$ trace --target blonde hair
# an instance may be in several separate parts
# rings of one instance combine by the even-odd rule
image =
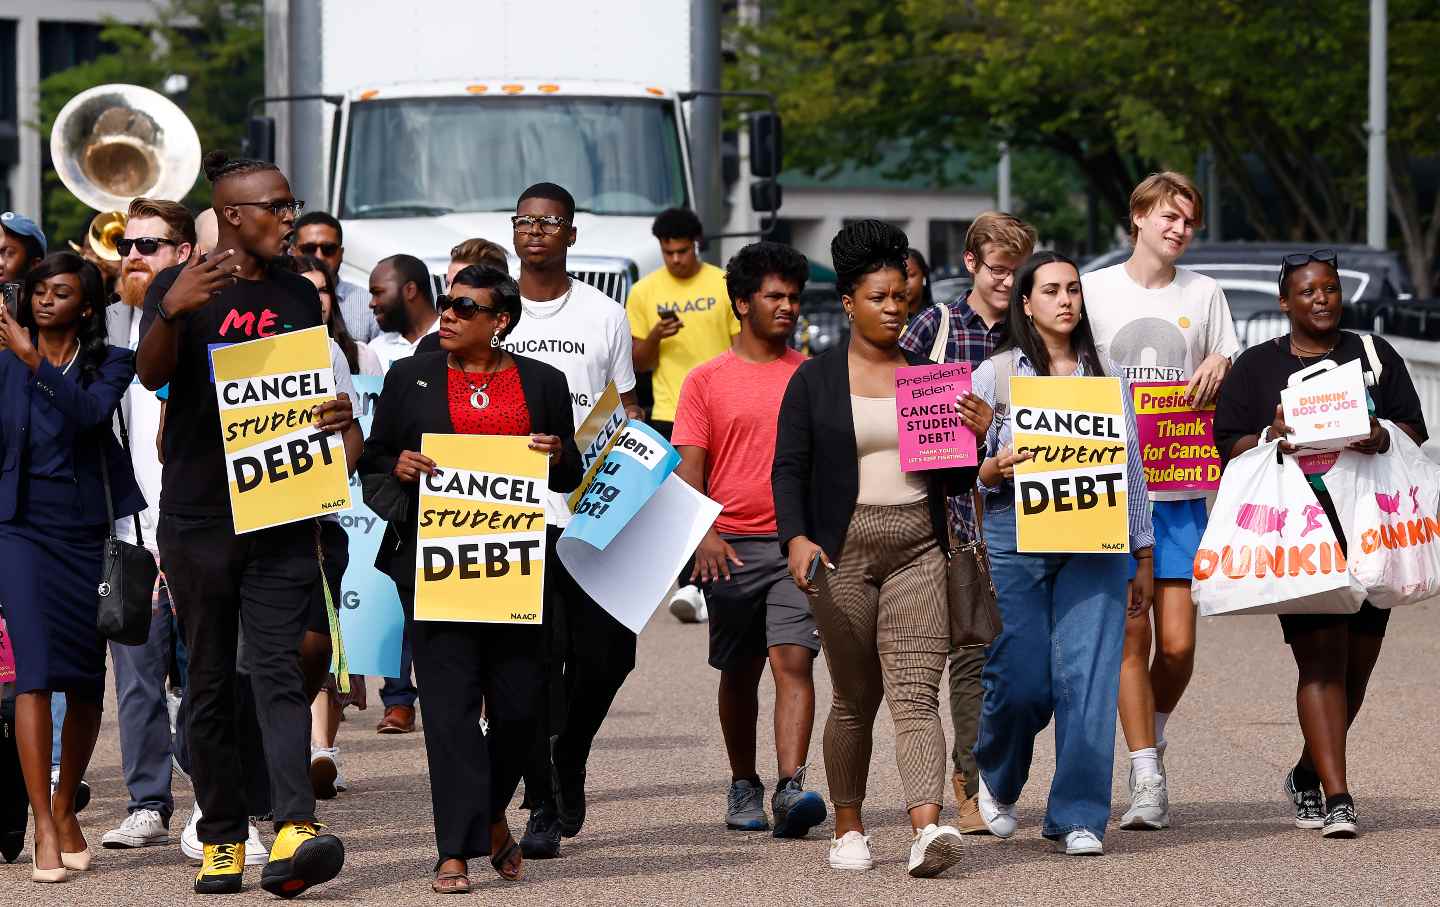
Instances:
[[[137,197],[130,202],[127,213],[127,220],[139,218],[159,218],[165,222],[171,233],[167,238],[194,245],[196,238],[196,229],[193,217],[184,206],[175,201]]]
[[[964,251],[970,253],[979,261],[983,261],[984,245],[993,245],[1006,254],[1023,259],[1030,257],[1038,238],[1036,228],[1010,214],[987,210],[976,217],[967,230],[964,243]]]
[[[508,259],[502,247],[491,241],[481,238],[473,238],[462,241],[451,249],[450,256],[452,262],[461,262],[468,266],[486,264],[496,267],[503,272],[508,273]]]
[[[1160,202],[1171,201],[1177,197],[1186,199],[1194,209],[1193,221],[1197,228],[1204,223],[1204,206],[1203,197],[1194,183],[1184,174],[1172,170],[1149,174],[1132,192],[1129,203],[1130,212],[1129,233],[1132,244],[1138,239],[1138,229],[1134,222],[1136,217],[1148,215]]]

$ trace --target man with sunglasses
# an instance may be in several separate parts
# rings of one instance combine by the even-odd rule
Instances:
[[[1130,200],[1130,237],[1134,250],[1127,261],[1082,276],[1085,308],[1099,352],[1123,367],[1129,380],[1186,382],[1188,399],[1195,408],[1213,405],[1239,345],[1225,294],[1213,278],[1175,266],[1204,220],[1203,198],[1191,179],[1178,172],[1151,174],[1133,190]],[[1119,712],[1132,763],[1128,778],[1133,803],[1120,822],[1123,829],[1163,829],[1170,825],[1168,787],[1164,764],[1166,725],[1188,684],[1193,670],[1196,620],[1190,592],[1193,560],[1208,520],[1204,492],[1199,491],[1150,491],[1155,537],[1153,564],[1155,589],[1153,610],[1127,619],[1119,696]]]
[[[325,211],[312,211],[302,215],[295,221],[293,249],[300,254],[311,256],[323,262],[337,278],[336,292],[342,317],[349,333],[359,343],[367,343],[382,332],[370,308],[370,295],[368,289],[339,278],[344,253],[342,224],[334,217]]]
[[[289,898],[336,876],[344,863],[344,845],[315,822],[315,801],[309,777],[309,709],[297,649],[310,615],[312,595],[321,579],[316,522],[309,519],[235,535],[210,355],[215,347],[320,326],[320,302],[314,284],[275,262],[303,204],[294,198],[287,180],[273,164],[212,152],[204,158],[218,220],[217,252],[159,273],[146,294],[137,363],[139,380],[151,391],[169,383],[158,535],[161,562],[188,644],[187,713],[191,776],[202,817],[197,825],[204,861],[193,887],[200,894],[241,891],[248,826],[236,694],[240,666],[249,675],[269,778],[276,835],[260,884],[269,892]],[[321,431],[357,433],[349,398],[342,396],[316,407],[314,426]],[[240,623],[244,624],[244,657],[236,666]]]

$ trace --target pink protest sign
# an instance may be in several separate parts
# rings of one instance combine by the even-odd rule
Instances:
[[[961,421],[956,404],[956,397],[971,391],[971,367],[967,362],[943,365],[932,364],[898,368],[895,373],[899,452],[902,471],[907,472],[977,465],[975,436]]]
[[[16,676],[14,656],[9,634],[3,618],[0,618],[0,683],[14,682]]]
[[[1152,491],[1184,491],[1213,490],[1219,487],[1221,466],[1213,430],[1214,408],[1197,409],[1185,400],[1186,382],[1144,382],[1132,384],[1138,439],[1140,443],[1148,488]]]

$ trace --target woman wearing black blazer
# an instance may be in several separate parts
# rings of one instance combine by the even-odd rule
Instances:
[[[530,435],[531,447],[551,457],[549,488],[563,493],[575,489],[581,477],[568,385],[562,373],[545,363],[505,352],[498,344],[518,322],[522,312],[518,286],[505,273],[488,266],[470,266],[455,276],[449,295],[438,298],[440,352],[418,354],[394,363],[386,377],[360,467],[370,503],[391,519],[375,565],[394,579],[407,612],[413,613],[416,530],[420,476],[432,473],[436,464],[419,452],[422,433]],[[420,621],[413,624],[414,669],[425,698],[425,736],[439,859],[432,887],[438,894],[470,891],[466,861],[487,853],[500,876],[514,881],[522,875],[522,858],[504,816],[534,744],[543,684],[539,655],[541,629],[535,626]],[[488,735],[480,730],[482,703],[488,715]]]
[[[97,589],[102,568],[102,549],[108,533],[104,481],[107,472],[117,517],[132,515],[146,506],[126,455],[113,436],[110,422],[135,373],[131,352],[107,345],[103,278],[95,267],[69,251],[50,255],[26,275],[23,295],[14,318],[0,306],[0,596],[16,659],[16,715],[18,751],[35,820],[34,882],[64,882],[68,871],[88,870],[91,856],[74,810],[74,798],[98,736],[104,690],[105,648],[97,629]],[[50,792],[51,691],[66,692],[68,706],[62,737],[59,784]]]
[[[824,760],[837,822],[828,860],[834,869],[867,870],[873,866],[861,817],[872,742],[872,725],[882,697],[888,701],[896,729],[897,758],[913,830],[908,872],[915,876],[936,876],[959,860],[962,846],[956,829],[938,825],[945,775],[945,744],[938,708],[938,688],[950,645],[945,585],[947,538],[946,498],[973,487],[975,468],[903,473],[899,466],[894,374],[897,367],[928,362],[898,346],[906,321],[906,236],[898,229],[878,221],[862,221],[842,229],[831,244],[839,289],[852,329],[848,348],[836,348],[801,365],[790,381],[780,410],[772,482],[779,534],[795,583],[810,593],[832,680],[833,698],[824,736]],[[992,415],[985,403],[969,395],[957,402],[964,425],[983,437]],[[807,579],[813,559],[821,560],[813,583]]]

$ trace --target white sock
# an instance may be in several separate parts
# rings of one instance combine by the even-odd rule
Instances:
[[[1166,740],[1165,735],[1165,730],[1172,713],[1161,713],[1157,712],[1155,716],[1155,731],[1157,746],[1164,745]]]
[[[1146,777],[1160,777],[1157,748],[1149,747],[1128,753],[1132,764],[1132,772],[1137,781]]]

